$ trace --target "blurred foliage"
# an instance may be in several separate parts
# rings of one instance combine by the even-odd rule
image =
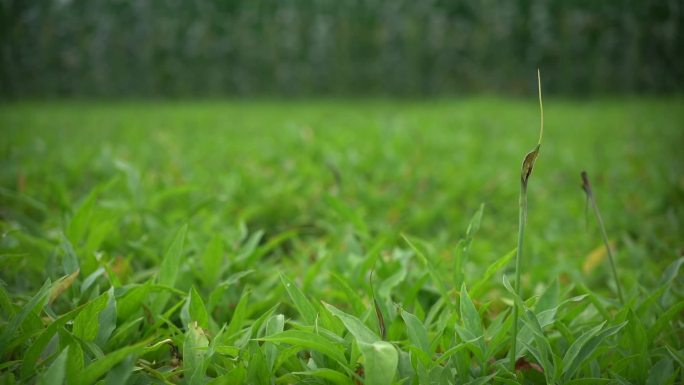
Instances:
[[[571,94],[640,92],[659,93],[682,92],[684,81],[682,25],[684,4],[683,0],[561,1],[525,0],[510,1],[380,0],[352,1],[316,0],[229,0],[163,1],[45,0],[37,1],[1,0],[0,5],[0,88],[4,97],[99,96],[347,95],[360,94],[391,95],[434,95],[473,92],[502,92],[518,95],[530,91],[527,79],[537,66],[552,75],[544,85],[553,93]]]

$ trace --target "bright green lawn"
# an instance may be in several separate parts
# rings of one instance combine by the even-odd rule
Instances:
[[[88,384],[104,379],[107,384],[185,383],[314,384],[375,384],[516,383],[507,368],[513,296],[503,287],[502,274],[513,280],[512,250],[516,249],[520,163],[537,141],[539,118],[535,101],[480,99],[469,100],[410,101],[21,103],[0,105],[0,362],[0,382]],[[682,100],[606,100],[566,101],[545,99],[545,139],[529,187],[529,212],[521,283],[529,312],[521,318],[519,353],[545,373],[523,367],[516,378],[523,383],[665,383],[684,381],[684,281],[677,275],[684,251],[684,104]],[[594,217],[586,211],[579,173],[588,170],[615,254],[627,305],[620,305]],[[369,284],[372,269],[375,297],[387,331],[383,340]],[[483,203],[485,209],[478,232],[476,214]]]

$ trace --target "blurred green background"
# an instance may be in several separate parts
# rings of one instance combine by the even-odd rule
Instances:
[[[531,73],[539,66],[548,77],[544,87],[549,94],[682,93],[684,81],[684,38],[684,4],[683,0],[559,1],[531,0],[501,1],[390,0],[338,1],[333,0],[123,1],[95,0],[4,0],[0,2],[0,88],[5,98],[70,96],[83,97],[193,97],[288,95],[308,96],[397,95],[403,96],[452,95],[476,93],[531,94],[534,90]]]

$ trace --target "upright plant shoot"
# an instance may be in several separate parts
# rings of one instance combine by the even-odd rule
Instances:
[[[538,143],[533,150],[526,154],[522,166],[521,171],[519,205],[519,224],[518,241],[515,266],[515,279],[514,284],[516,295],[521,298],[521,285],[520,281],[521,271],[521,262],[523,250],[524,233],[527,216],[527,191],[528,181],[533,169],[536,158],[538,157],[542,140],[544,127],[543,107],[542,98],[540,72],[538,69],[538,91],[540,111],[540,133]],[[510,363],[511,371],[515,372],[516,355],[518,328],[518,301],[515,300],[513,314],[513,329],[512,346],[510,354]]]
[[[581,177],[583,182],[582,187],[586,194],[588,201],[591,205],[597,220],[601,234],[609,259],[611,268],[615,282],[618,296],[620,303],[624,305],[624,301],[613,255],[605,228],[604,223],[599,211],[589,180],[587,172],[582,170]]]

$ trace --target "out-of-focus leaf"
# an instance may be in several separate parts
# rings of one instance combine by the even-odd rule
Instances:
[[[26,319],[30,313],[40,311],[48,298],[51,289],[50,280],[48,279],[37,293],[23,306],[21,310],[14,315],[4,327],[2,334],[0,334],[0,357],[5,354],[9,346],[9,344],[15,333]]]
[[[207,364],[205,360],[206,348],[210,345],[205,333],[198,323],[193,321],[188,327],[183,346],[183,369],[189,384],[192,385],[204,384],[206,382],[205,377],[205,373]]]
[[[606,338],[616,333],[626,325],[627,321],[622,323],[602,330],[605,322],[587,331],[574,342],[570,347],[563,358],[563,374],[565,381],[569,381],[578,369],[582,363],[586,362],[596,349],[603,341]]]
[[[651,369],[647,378],[646,385],[666,385],[674,383],[674,370],[672,361],[666,357],[656,363]]]
[[[39,376],[37,383],[41,385],[59,385],[64,383],[66,372],[66,363],[69,350],[68,345],[57,357],[48,368],[48,369]]]
[[[291,375],[299,376],[312,377],[320,378],[328,381],[334,384],[341,385],[352,385],[354,384],[350,378],[346,375],[337,371],[331,369],[325,368],[321,368],[308,371],[292,372]]]
[[[105,377],[104,385],[125,385],[133,372],[135,366],[134,365],[136,361],[136,355],[132,355],[134,354],[128,356],[110,370]]]
[[[110,287],[106,294],[107,296],[107,301],[106,306],[100,313],[98,317],[99,326],[97,335],[95,341],[100,347],[104,347],[109,338],[116,327],[117,321],[117,316],[116,301],[114,293],[114,288]]]
[[[77,269],[76,271],[61,278],[52,286],[48,303],[51,304],[55,300],[66,290],[72,285],[80,273],[80,269]]]
[[[144,350],[146,342],[142,342],[137,344],[127,346],[106,355],[101,359],[97,360],[89,366],[84,369],[79,378],[80,380],[80,385],[89,385],[95,382],[112,368],[131,354],[136,355],[141,354]]]
[[[203,268],[203,274],[204,282],[207,287],[214,287],[216,284],[224,267],[224,255],[223,242],[219,236],[214,236],[207,246],[202,256]]]
[[[167,250],[161,262],[161,265],[157,279],[158,284],[174,287],[182,261],[181,259],[183,251],[185,237],[187,230],[187,225],[183,225],[177,232],[173,240]],[[165,307],[171,295],[163,292],[158,294],[152,306],[155,313],[161,313]]]
[[[147,281],[145,284],[132,288],[117,301],[117,316],[120,321],[128,320],[133,314],[141,309],[141,306],[149,294],[151,287],[150,281]]]
[[[473,286],[471,290],[472,296],[477,298],[481,293],[483,289],[485,284],[492,278],[494,274],[508,264],[508,263],[516,254],[516,249],[513,249],[508,253],[501,257],[496,261],[491,264],[486,270],[482,278],[477,281]]]
[[[97,322],[100,312],[104,310],[107,305],[109,295],[106,293],[89,302],[83,310],[79,314],[74,321],[73,330],[73,334],[77,337],[86,341],[93,341],[97,336],[99,327],[99,323]]]
[[[266,322],[265,331],[265,335],[268,336],[277,334],[283,332],[284,328],[284,324],[285,320],[283,314],[279,314],[269,318]],[[277,357],[278,353],[277,347],[272,344],[268,342],[264,344],[263,349],[265,354],[266,362],[269,368],[269,370],[273,370],[273,366]]]
[[[250,294],[249,290],[245,289],[242,294],[240,299],[236,307],[232,317],[229,323],[225,333],[226,339],[225,343],[230,344],[237,338],[236,334],[242,329],[243,323],[247,316],[247,307],[249,299]]]

